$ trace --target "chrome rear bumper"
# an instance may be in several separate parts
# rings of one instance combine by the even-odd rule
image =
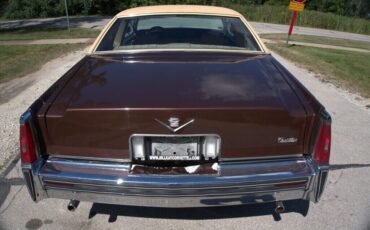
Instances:
[[[31,197],[36,202],[45,198],[57,198],[115,204],[160,207],[192,207],[241,204],[280,201],[296,199],[304,199],[317,202],[323,191],[328,173],[328,166],[322,167],[317,166],[310,158],[300,157],[296,158],[240,162],[223,162],[218,164],[218,175],[134,175],[130,173],[131,163],[94,162],[88,161],[69,160],[58,158],[45,161],[40,160],[32,165],[21,165]]]

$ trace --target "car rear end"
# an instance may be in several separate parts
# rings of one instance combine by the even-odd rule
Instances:
[[[330,134],[331,124],[330,117],[323,109],[318,115],[317,130],[311,135],[315,139],[312,153],[288,156],[262,157],[254,157],[243,159],[222,159],[219,145],[222,145],[222,136],[212,135],[133,135],[130,140],[132,154],[129,161],[125,161],[102,159],[91,159],[77,156],[73,157],[53,156],[43,153],[42,141],[35,121],[32,117],[32,109],[22,116],[20,128],[21,158],[22,169],[31,198],[36,202],[45,198],[57,198],[104,203],[145,206],[168,207],[192,207],[222,205],[230,205],[303,199],[318,202],[323,191],[329,168],[330,146],[331,138]],[[162,158],[153,158],[149,159],[150,155],[143,156],[141,151],[145,150],[143,141],[148,139],[169,145],[195,142],[198,148],[204,148],[198,153],[199,158],[190,159],[188,154],[182,154],[187,159],[179,158],[169,158],[169,161],[155,161]]]
[[[82,59],[23,114],[20,121],[20,144],[22,169],[30,195],[35,202],[48,198],[54,198],[116,204],[163,207],[190,207],[228,205],[282,201],[298,199],[318,201],[324,189],[329,169],[331,134],[331,119],[321,104],[286,70],[267,52],[255,33],[238,13],[230,10],[200,7],[196,12],[204,10],[203,15],[191,15],[192,8],[171,8],[171,14],[158,13],[164,7],[159,7],[152,19],[146,12],[143,18],[132,16],[132,12],[125,18],[114,18],[105,31],[95,44],[95,52]],[[152,26],[153,21],[161,26]],[[204,23],[193,23],[202,19]],[[116,34],[127,30],[127,34]],[[220,11],[226,15],[219,16]]]

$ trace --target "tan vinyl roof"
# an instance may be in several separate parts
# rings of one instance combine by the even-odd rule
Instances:
[[[233,10],[227,8],[211,6],[195,5],[160,5],[156,6],[149,6],[133,8],[125,10],[117,14],[117,17],[135,16],[140,15],[167,14],[165,13],[172,14],[180,13],[187,14],[206,14],[230,16],[239,17],[240,15],[239,13]]]

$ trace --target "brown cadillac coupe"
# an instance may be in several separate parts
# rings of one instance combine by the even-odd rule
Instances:
[[[322,105],[278,62],[273,58],[249,23],[238,13],[230,9],[204,6],[187,6],[178,5],[145,7],[130,9],[117,14],[104,29],[92,47],[90,52],[53,85],[20,117],[20,145],[22,169],[31,198],[36,202],[46,198],[58,198],[71,200],[67,208],[74,210],[80,201],[143,206],[172,207],[189,207],[269,202],[276,202],[276,212],[284,211],[283,201],[301,198],[317,202],[322,194],[328,174],[331,136],[331,118]]]

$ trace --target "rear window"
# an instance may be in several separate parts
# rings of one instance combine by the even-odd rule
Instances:
[[[108,31],[98,46],[97,51],[127,50],[134,49],[205,49],[230,49],[241,50],[260,51],[260,48],[251,33],[239,18],[214,16],[184,15],[158,15],[154,16],[147,16],[124,18],[119,18]]]
[[[145,17],[138,19],[137,30],[148,30],[156,26],[158,26],[167,29],[173,28],[173,29],[177,28],[200,29],[218,30],[222,30],[223,28],[222,18],[218,17],[200,17],[202,18],[191,16],[158,16],[154,17]]]

